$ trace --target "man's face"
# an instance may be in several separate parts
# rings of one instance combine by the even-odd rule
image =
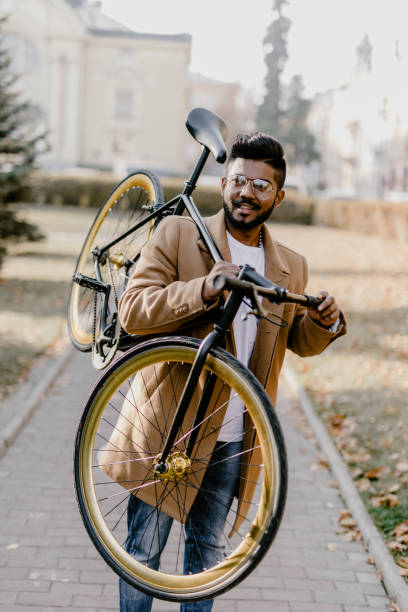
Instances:
[[[278,191],[278,187],[275,178],[275,169],[263,161],[238,158],[229,163],[227,169],[227,177],[222,179],[222,189],[223,205],[227,220],[234,228],[244,230],[260,226],[270,215],[273,209],[279,205],[285,195],[283,190]],[[265,194],[255,188],[252,181],[248,180],[244,186],[236,186],[235,181],[231,182],[228,178],[239,175],[252,179],[261,179],[268,182],[270,186]]]

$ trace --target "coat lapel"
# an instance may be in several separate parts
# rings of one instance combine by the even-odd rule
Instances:
[[[265,319],[261,319],[259,323],[253,352],[250,364],[250,368],[254,373],[263,386],[265,386],[271,366],[278,334],[279,330],[279,326]],[[289,268],[281,259],[277,246],[271,235],[269,228],[264,224],[265,271],[265,277],[275,283],[284,287],[288,287],[289,277]],[[272,304],[265,298],[261,301],[264,306],[271,314],[269,318],[279,324],[283,313],[284,304]]]
[[[223,259],[227,261],[231,262],[231,255],[227,239],[225,222],[224,217],[224,211],[221,209],[217,214],[204,219],[206,225]],[[201,238],[200,238],[198,243],[200,248],[201,249],[207,252],[207,250]]]

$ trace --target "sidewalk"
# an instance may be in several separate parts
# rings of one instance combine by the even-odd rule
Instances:
[[[82,406],[97,375],[91,366],[88,354],[75,353],[56,383],[11,447],[0,461],[0,611],[51,611],[61,608],[86,612],[118,609],[117,578],[99,557],[84,530],[76,505],[72,479],[72,454],[74,433]],[[387,610],[388,599],[373,567],[367,563],[367,554],[360,542],[345,542],[335,531],[338,526],[337,519],[344,505],[333,482],[333,477],[317,460],[317,452],[302,416],[288,397],[282,393],[278,406],[288,448],[290,468],[290,481],[287,508],[281,529],[269,553],[257,569],[239,586],[216,600],[213,610],[217,612],[242,612],[255,608],[259,612],[354,612]],[[178,609],[178,605],[156,600],[152,610],[170,611]]]

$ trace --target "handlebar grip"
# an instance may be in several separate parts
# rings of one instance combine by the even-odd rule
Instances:
[[[222,275],[218,275],[213,279],[213,284],[214,288],[218,290],[222,290],[227,289],[227,290],[238,289],[242,291],[251,291],[252,287],[251,283],[237,279],[238,278],[232,278]]]
[[[316,297],[307,295],[303,296],[306,298],[306,306],[312,308],[316,308],[324,299],[324,297]]]
[[[264,279],[264,280],[272,285],[267,288],[257,286],[258,293],[265,296],[273,303],[296,303],[309,308],[315,308],[324,300],[324,296],[318,297],[307,295],[299,295],[290,293],[287,289]],[[223,275],[217,275],[213,281],[214,287],[218,290],[237,290],[241,292],[245,295],[253,295],[254,286],[252,282],[235,278],[227,277]]]

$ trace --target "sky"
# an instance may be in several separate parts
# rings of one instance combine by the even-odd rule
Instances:
[[[192,34],[192,53],[190,70],[212,78],[225,81],[238,81],[259,96],[262,92],[265,73],[263,41],[268,24],[274,19],[273,0],[207,0],[200,2],[188,0],[102,0],[103,12],[139,32],[172,33],[186,32]],[[306,94],[312,95],[316,92],[343,85],[349,78],[355,64],[355,48],[367,33],[373,46],[373,61],[386,67],[395,49],[395,40],[399,40],[399,55],[406,59],[408,54],[408,44],[405,40],[408,20],[408,0],[307,0],[289,0],[283,11],[293,21],[289,33],[289,60],[286,65],[285,77],[288,81],[296,72],[302,75]]]

